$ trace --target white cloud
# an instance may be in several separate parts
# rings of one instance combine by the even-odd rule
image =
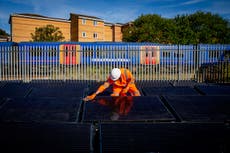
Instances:
[[[178,8],[182,6],[186,6],[199,3],[207,0],[189,0],[191,1],[181,2],[183,3],[178,3],[178,1],[176,1],[172,4],[173,3],[168,3],[165,5],[158,6],[161,8],[174,8],[178,7]]]
[[[205,0],[189,0],[191,1],[186,1],[186,2],[179,4],[182,5],[189,5],[199,3]]]

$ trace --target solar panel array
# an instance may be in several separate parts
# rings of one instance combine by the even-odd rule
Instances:
[[[138,121],[175,121],[174,117],[163,104],[158,96],[147,96],[145,97],[100,97],[95,100],[95,102],[91,103],[87,103],[85,104],[85,108],[83,114],[83,121],[87,122],[92,121],[96,121],[100,120],[101,122],[116,121],[133,121],[131,122]]]
[[[109,124],[104,123],[100,125],[101,141],[101,152],[147,152],[182,153],[201,153],[203,152],[216,153],[220,151],[220,147],[226,148],[227,146],[223,143],[228,141],[227,128],[222,124],[213,124],[191,123],[155,123],[151,124],[149,123],[141,124],[143,123],[121,124]]]
[[[46,122],[50,121],[67,122],[73,122],[77,120],[79,112],[80,106],[80,98],[15,98],[11,99],[8,99],[5,104],[4,104],[0,110],[0,121],[29,122]]]
[[[20,81],[4,82],[0,82],[0,142],[8,152],[15,148],[19,151],[28,152],[129,152],[162,152],[166,153],[189,152],[221,152],[225,153],[229,152],[230,140],[230,134],[229,125],[230,113],[229,92],[230,86],[224,86],[213,84],[202,84],[192,81],[146,81],[136,82],[138,88],[141,92],[141,97],[135,97],[128,96],[122,97],[111,97],[112,89],[111,87],[91,101],[84,103],[82,98],[96,91],[103,82],[89,81],[46,81],[41,80],[25,83]]]
[[[90,139],[91,124],[76,124],[68,123],[70,124],[58,123],[43,123],[29,122],[31,123],[25,122],[6,122],[1,124],[0,125],[0,135],[1,135],[0,139],[1,149],[0,147],[1,152],[29,152],[33,153],[50,152],[80,152],[89,153],[91,150],[90,143]]]
[[[29,84],[20,82],[10,82],[12,83],[7,83],[1,88],[0,89],[0,97],[16,98],[21,98],[27,96],[27,93],[28,95],[31,89]]]
[[[197,85],[196,88],[201,91],[204,95],[218,95],[216,96],[221,95],[230,95],[230,93],[229,86],[212,85],[206,85],[208,86],[201,85]]]
[[[185,96],[165,96],[165,98],[169,104],[174,110],[181,117],[183,121],[198,122],[219,122],[223,123],[228,121],[230,117],[230,110],[229,112],[230,105],[229,98],[230,100],[230,95],[222,96],[194,96],[189,95]]]
[[[41,81],[33,81],[29,83],[15,82],[1,82],[5,85],[0,88],[0,99],[1,103],[0,108],[0,136],[1,150],[4,150],[8,152],[15,152],[15,150],[23,152],[91,152],[91,124],[78,124],[82,102],[81,100],[84,93],[84,88],[88,85],[82,82],[45,81],[39,80]]]

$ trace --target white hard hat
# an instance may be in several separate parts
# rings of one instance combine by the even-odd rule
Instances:
[[[121,75],[121,72],[119,68],[113,68],[111,72],[110,77],[113,81],[115,81],[119,79]]]

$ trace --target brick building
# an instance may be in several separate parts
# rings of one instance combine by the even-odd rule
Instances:
[[[56,27],[59,27],[62,32],[64,37],[65,37],[64,41],[68,41],[89,42],[106,41],[113,42],[122,42],[122,28],[123,24],[115,24],[106,22],[102,19],[97,17],[70,13],[70,19],[53,18],[34,14],[13,14],[10,16],[9,23],[11,26],[11,37],[13,42],[29,41],[33,39],[31,39],[31,33],[34,33],[36,27],[42,27],[48,24],[52,24]]]

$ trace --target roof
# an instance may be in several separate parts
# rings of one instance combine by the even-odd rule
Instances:
[[[17,15],[23,15],[28,16],[37,17],[50,18],[50,17],[45,16],[37,14],[27,13],[21,13]]]
[[[105,22],[104,21],[104,20],[100,18],[94,16],[84,15],[80,14],[70,13],[70,15],[72,15],[76,16],[80,18],[87,19],[96,20]]]
[[[125,24],[119,23],[115,23],[105,22],[105,24],[104,22],[105,26],[123,26]]]
[[[9,23],[11,23],[11,17],[15,16],[20,17],[30,18],[35,19],[50,20],[62,22],[71,22],[69,18],[69,21],[68,19],[58,18],[49,17],[37,14],[27,13],[15,13],[10,15]],[[105,25],[110,26],[114,26],[114,25],[118,26],[122,26],[125,24],[119,23],[114,23],[106,22],[102,19],[98,17],[86,15],[80,14],[70,13],[70,17],[71,15],[76,16],[79,18],[84,19],[96,20],[97,21],[105,22]]]
[[[0,42],[6,42],[10,41],[11,37],[9,36],[4,35],[0,35]]]
[[[44,16],[37,14],[23,13],[21,14],[15,13],[10,15],[9,23],[11,23],[11,17],[15,16],[20,17],[30,18],[35,19],[49,20],[63,22],[71,22],[69,20],[60,18],[56,18]]]

